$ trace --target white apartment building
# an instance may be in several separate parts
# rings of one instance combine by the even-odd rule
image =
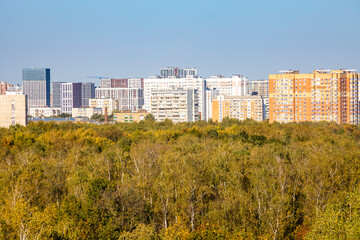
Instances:
[[[61,108],[45,107],[38,107],[34,108],[29,108],[29,115],[33,117],[39,118],[40,117],[48,117],[57,116],[61,114],[62,112]]]
[[[193,76],[189,76],[185,78],[168,77],[168,78],[151,77],[144,80],[144,109],[152,113],[151,110],[151,103],[152,91],[177,89],[180,88],[185,90],[190,89],[197,90],[198,97],[199,113],[202,120],[206,120],[205,89],[205,79],[199,77]]]
[[[71,83],[62,83],[61,86],[61,92],[62,96],[61,101],[61,107],[62,113],[71,114],[72,114],[73,102],[73,84]]]
[[[84,107],[80,108],[73,108],[72,111],[72,117],[85,117],[89,119],[91,119],[94,114],[103,114],[102,108]]]
[[[144,104],[144,100],[143,96],[144,90],[139,88],[96,88],[95,91],[95,98],[98,99],[113,99],[118,101],[118,109],[122,111],[127,110],[129,110],[135,112],[142,109]]]
[[[105,108],[107,108],[107,112],[110,116],[114,110],[118,110],[119,108],[119,104],[118,100],[112,99],[89,99],[89,104],[90,108],[100,108],[102,109],[102,113],[105,113]]]
[[[199,113],[198,95],[197,90],[191,89],[174,89],[160,90],[151,90],[151,106],[150,110],[153,115],[157,121],[164,121],[165,119],[169,119],[176,123],[181,122],[192,122],[200,120]]]
[[[241,75],[235,75],[231,77],[217,76],[210,76],[212,77],[206,79],[206,88],[209,88],[210,90],[217,89],[221,95],[230,96],[246,96],[250,95],[250,85],[249,80]]]

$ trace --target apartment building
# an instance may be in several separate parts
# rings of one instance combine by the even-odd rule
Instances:
[[[219,75],[221,76],[210,76],[212,77],[206,79],[206,88],[208,88],[211,90],[215,89],[219,91],[219,94],[227,96],[246,96],[250,95],[250,84],[249,80],[241,75],[234,75],[231,77],[226,77]]]
[[[356,70],[316,70],[311,73],[299,73],[299,71],[287,70],[282,71],[278,74],[269,74],[269,118],[271,123],[275,121],[286,123],[291,122],[314,121],[333,121],[339,123],[359,124],[359,73],[356,73]]]
[[[143,88],[143,80],[145,79],[139,79],[141,78],[135,79],[136,78],[133,78],[129,79],[111,79],[111,88]]]
[[[90,108],[98,108],[102,109],[102,113],[104,114],[105,112],[105,108],[107,108],[107,112],[110,116],[114,110],[119,110],[119,101],[115,99],[91,99],[90,98],[89,103]]]
[[[15,93],[9,93],[5,95],[0,95],[0,127],[4,127],[6,128],[16,124],[24,125],[25,126],[27,122],[27,99],[26,95]]]
[[[169,119],[176,123],[179,122],[192,122],[200,120],[199,111],[199,98],[197,90],[192,89],[188,89],[172,88],[173,89],[161,90],[151,90],[151,106],[150,111],[153,115],[157,121],[164,121],[165,119]]]
[[[13,86],[13,85],[10,84],[2,81],[1,83],[0,81],[0,95],[5,95],[9,88]]]
[[[135,112],[142,109],[144,104],[144,90],[140,88],[96,88],[95,91],[95,98],[98,99],[114,99],[118,101],[118,109],[122,111],[125,110],[129,110]]]
[[[230,96],[220,95],[212,101],[212,117],[213,121],[221,122],[225,118],[232,118],[240,120],[251,119],[258,121],[264,120],[264,99],[260,96]]]
[[[99,115],[103,114],[102,108],[84,107],[80,107],[82,108],[73,108],[72,111],[72,117],[82,117],[86,118],[91,119],[94,114],[99,114]]]
[[[146,119],[145,118],[145,117],[150,114],[150,113],[145,110],[140,110],[136,112],[132,112],[127,110],[128,111],[122,111],[119,113],[114,113],[114,120],[117,122],[125,123],[138,122]]]
[[[162,78],[175,77],[181,78],[185,78],[188,76],[197,76],[197,69],[195,68],[184,68],[170,67],[166,67],[168,68],[164,68],[160,69],[160,75]]]
[[[193,76],[188,76],[185,78],[180,78],[172,77],[164,78],[154,77],[154,76],[144,80],[144,109],[151,112],[151,105],[152,91],[157,92],[155,91],[160,90],[185,89],[183,90],[189,89],[196,90],[198,97],[198,109],[201,119],[204,120],[206,119],[205,90],[205,79],[199,77]]]
[[[258,80],[254,81],[250,81],[250,94],[253,95],[259,95],[265,98],[268,98],[269,96],[269,81],[267,80]]]
[[[30,108],[28,111],[30,116],[37,118],[42,117],[51,117],[60,115],[62,112],[61,108],[47,107],[39,107],[37,108]]]

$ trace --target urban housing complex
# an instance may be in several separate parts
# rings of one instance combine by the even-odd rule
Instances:
[[[222,122],[224,118],[234,118],[239,120],[252,119],[259,121],[266,120],[285,123],[308,121],[333,121],[339,123],[358,124],[360,119],[359,102],[359,74],[354,70],[316,70],[312,73],[301,73],[295,70],[282,71],[278,74],[270,74],[268,80],[250,81],[241,75],[234,75],[230,77],[221,76],[212,76],[208,78],[199,77],[196,68],[180,68],[168,67],[160,70],[160,75],[146,78],[106,78],[100,77],[100,87],[95,87],[94,83],[84,83],[50,82],[50,68],[23,68],[23,86],[16,86],[0,81],[0,127],[6,127],[16,124],[26,125],[28,115],[35,117],[49,117],[59,115],[64,113],[80,119],[90,119],[95,114],[113,114],[116,121],[121,122],[134,122],[144,120],[145,116],[151,113],[157,122],[169,119],[175,122],[191,122],[201,120]]]

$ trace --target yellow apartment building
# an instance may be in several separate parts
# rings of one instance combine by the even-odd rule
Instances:
[[[300,73],[297,71],[288,70],[282,71],[278,74],[269,74],[269,122],[284,122],[282,123],[309,121],[333,121],[339,123],[359,124],[359,73],[354,72],[357,70],[316,70],[311,73]]]
[[[213,121],[217,122],[221,122],[225,117],[241,120],[249,119],[253,119],[257,121],[261,121],[264,120],[264,99],[260,96],[229,96],[221,95],[212,101],[212,117]]]
[[[128,110],[124,111],[119,112],[121,113],[114,113],[114,120],[117,122],[125,123],[138,122],[145,119],[146,116],[150,114],[150,113],[145,110],[140,110],[136,112],[132,112]]]

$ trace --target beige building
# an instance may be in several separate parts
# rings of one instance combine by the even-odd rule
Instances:
[[[150,114],[145,110],[140,110],[136,112],[127,111],[123,111],[119,113],[114,113],[114,120],[117,122],[125,123],[138,122],[145,119],[146,116]]]
[[[25,95],[15,94],[11,94],[13,95],[0,95],[0,127],[9,127],[12,125],[18,124],[23,125],[25,126],[27,122],[27,99]]]
[[[269,96],[269,81],[267,80],[257,80],[255,81],[250,81],[250,95],[259,95],[263,97],[268,98]]]
[[[286,123],[291,122],[314,121],[333,121],[339,123],[359,124],[359,73],[354,72],[357,70],[316,70],[312,73],[299,73],[299,71],[287,70],[282,71],[278,74],[269,74],[269,119],[271,123],[275,121]]]
[[[105,108],[107,108],[107,112],[110,116],[114,110],[118,110],[119,108],[119,104],[118,100],[114,99],[89,99],[89,107],[92,108],[101,108],[103,113],[105,113]]]
[[[264,120],[264,99],[260,96],[227,96],[221,95],[212,101],[212,111],[213,121],[217,122],[221,122],[225,117],[241,120],[249,119],[253,119],[257,121],[261,121]]]
[[[102,108],[95,108],[89,107],[86,107],[82,108],[73,108],[72,111],[72,117],[76,118],[77,117],[84,117],[90,119],[91,119],[94,114],[99,114],[101,115],[103,113]]]

